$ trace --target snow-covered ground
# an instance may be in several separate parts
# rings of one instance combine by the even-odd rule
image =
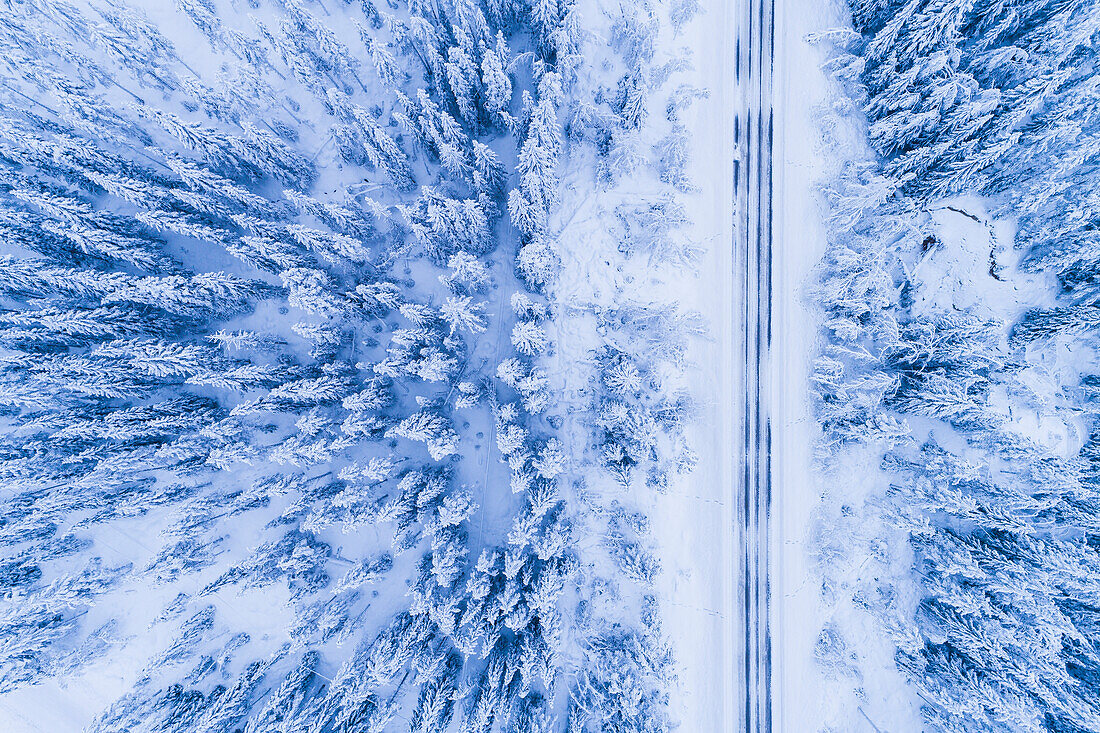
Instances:
[[[773,720],[776,732],[816,731],[822,724],[822,708],[814,702],[819,685],[812,652],[820,626],[820,587],[808,563],[810,522],[820,497],[820,483],[813,466],[813,446],[821,435],[810,409],[808,380],[810,356],[819,348],[819,322],[807,298],[807,284],[826,244],[816,187],[829,172],[821,140],[819,110],[828,100],[828,85],[820,68],[822,53],[807,42],[807,34],[835,27],[839,19],[836,4],[799,0],[782,0],[776,4],[774,95],[775,135],[773,154],[775,181],[774,208],[772,373],[773,477],[775,489],[773,504],[772,586],[774,675]]]
[[[705,250],[697,274],[687,273],[668,284],[685,306],[702,312],[710,325],[709,338],[693,340],[689,353],[688,378],[700,403],[699,414],[687,431],[699,459],[697,468],[657,501],[655,530],[665,571],[660,585],[678,665],[679,685],[673,700],[684,731],[733,731],[738,717],[736,692],[739,681],[735,644],[738,624],[734,530],[734,462],[733,326],[733,167],[736,100],[735,17],[741,1],[708,0],[679,40],[693,50],[694,68],[687,74],[689,83],[708,90],[709,96],[696,102],[684,121],[693,132],[691,177],[698,190],[683,197],[691,224],[690,235]]]
[[[659,306],[674,304],[683,312],[697,312],[708,324],[707,335],[688,340],[684,369],[663,372],[666,388],[685,387],[696,403],[685,436],[699,458],[695,470],[679,477],[661,494],[633,493],[622,499],[640,506],[649,516],[661,570],[654,588],[675,660],[671,716],[680,731],[728,731],[736,724],[734,623],[736,617],[732,536],[732,358],[732,205],[734,56],[733,3],[710,0],[680,34],[662,26],[655,64],[682,57],[690,63],[657,93],[650,105],[651,118],[661,118],[670,92],[685,85],[707,91],[681,117],[691,134],[689,176],[696,190],[674,194],[683,203],[689,224],[677,236],[700,251],[694,265],[685,269],[659,259],[631,258],[618,253],[614,236],[619,227],[616,209],[622,205],[647,205],[669,195],[670,189],[649,171],[639,171],[609,187],[594,184],[588,159],[572,159],[564,178],[558,239],[564,265],[553,296],[559,307],[555,380],[561,380],[564,400],[574,404],[564,433],[578,435],[590,376],[588,370],[570,370],[568,365],[587,362],[589,351],[601,341],[600,329],[593,330],[592,312],[631,303]],[[607,4],[606,15],[592,22],[596,34],[605,33],[607,19],[615,15],[616,4]],[[654,122],[641,143],[652,145],[665,130],[664,123]]]
[[[822,348],[822,323],[813,299],[818,267],[826,248],[825,211],[820,189],[838,175],[845,162],[864,156],[863,130],[837,124],[833,109],[837,89],[821,68],[827,54],[813,36],[846,27],[848,11],[844,3],[783,0],[776,5],[775,132],[775,240],[773,278],[773,476],[775,485],[772,584],[774,663],[773,708],[775,731],[842,731],[846,733],[882,733],[918,730],[911,703],[892,657],[892,650],[868,618],[848,617],[853,632],[860,623],[867,640],[861,650],[868,674],[861,683],[832,677],[815,662],[815,648],[826,620],[835,612],[822,597],[822,576],[815,564],[822,514],[839,510],[830,503],[845,495],[853,502],[862,503],[881,474],[876,464],[853,460],[848,470],[826,475],[818,453],[823,436],[813,411],[809,382],[813,360]]]
[[[771,587],[773,619],[773,729],[792,732],[824,730],[864,733],[915,730],[912,703],[892,659],[892,647],[871,636],[864,648],[868,674],[860,692],[854,694],[849,682],[832,679],[815,663],[815,646],[830,611],[822,598],[822,580],[812,557],[820,548],[814,532],[819,526],[827,482],[834,486],[848,482],[852,501],[864,501],[857,487],[875,485],[866,477],[879,475],[878,466],[854,465],[849,473],[824,476],[818,452],[822,434],[813,411],[809,383],[812,360],[822,349],[821,320],[813,301],[817,267],[827,247],[821,187],[835,177],[848,158],[863,155],[862,129],[824,129],[833,119],[834,87],[821,68],[827,54],[812,36],[845,27],[848,21],[844,3],[783,0],[776,4],[774,95],[775,135],[773,155],[775,164],[771,400],[773,435],[772,471],[774,484]]]
[[[735,549],[736,518],[735,446],[740,397],[735,391],[736,330],[741,328],[734,269],[734,126],[743,95],[736,78],[739,19],[747,13],[747,3],[711,0],[665,51],[681,45],[692,50],[693,67],[677,80],[708,90],[708,97],[696,101],[683,120],[692,132],[690,176],[697,189],[682,196],[690,222],[689,235],[703,250],[697,271],[677,273],[667,269],[648,273],[643,287],[620,278],[613,297],[665,298],[702,313],[709,325],[709,337],[689,342],[687,380],[700,404],[686,434],[699,457],[697,468],[656,499],[651,510],[662,569],[658,585],[667,631],[675,653],[677,678],[671,706],[683,731],[733,730],[742,714],[737,705],[744,674],[739,659],[740,612]],[[839,11],[797,0],[777,4],[775,94],[776,135],[773,366],[770,396],[775,439],[772,466],[777,494],[774,498],[772,608],[775,730],[813,730],[822,722],[820,706],[805,704],[818,681],[811,654],[820,626],[819,589],[807,562],[809,526],[820,495],[812,461],[813,444],[818,435],[809,407],[806,383],[810,355],[817,349],[818,324],[806,299],[806,285],[825,245],[815,190],[827,171],[819,138],[817,108],[827,102],[828,87],[819,69],[822,54],[805,40],[806,34],[836,26]],[[570,214],[560,237],[567,251],[559,291],[578,302],[609,301],[603,269],[622,267],[614,258],[606,262],[594,258],[622,192],[598,192],[572,179],[565,188],[578,197],[561,208]],[[658,189],[636,178],[627,193],[638,198]],[[581,378],[565,395],[568,400],[584,384]]]

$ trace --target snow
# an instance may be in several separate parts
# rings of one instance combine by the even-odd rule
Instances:
[[[771,411],[773,431],[773,564],[771,593],[773,609],[773,721],[776,731],[812,731],[825,724],[823,687],[813,661],[813,647],[822,624],[820,582],[811,569],[809,554],[812,548],[811,521],[821,496],[821,478],[813,460],[813,445],[822,438],[810,408],[808,381],[810,356],[820,347],[820,323],[805,290],[826,243],[816,185],[831,172],[828,151],[822,148],[819,109],[828,101],[829,87],[820,68],[821,52],[806,41],[808,34],[835,26],[839,19],[835,5],[802,0],[776,3],[775,43],[773,172],[775,177],[773,266]]]
[[[732,304],[733,300],[733,115],[735,108],[734,52],[736,3],[708,0],[678,40],[694,50],[688,83],[707,90],[710,95],[695,102],[684,121],[693,132],[690,177],[697,190],[683,196],[691,224],[690,236],[704,251],[697,273],[672,277],[665,287],[670,297],[703,314],[709,325],[708,338],[695,340],[689,346],[685,378],[700,403],[697,417],[687,429],[688,440],[699,455],[698,467],[656,500],[654,515],[662,519],[654,527],[665,569],[659,585],[665,605],[668,631],[677,654],[678,676],[674,705],[683,732],[732,730],[736,723],[736,569],[734,565],[734,425]]]
[[[894,649],[875,622],[830,591],[819,569],[820,553],[836,541],[848,549],[876,537],[859,535],[860,526],[844,522],[841,503],[861,504],[886,487],[876,454],[850,455],[836,471],[824,472],[819,453],[822,434],[813,412],[809,384],[811,360],[822,348],[822,323],[811,292],[827,242],[820,187],[837,175],[847,156],[862,156],[861,130],[829,126],[835,89],[821,69],[826,55],[810,36],[845,26],[847,10],[835,4],[792,0],[776,3],[775,135],[774,152],[776,191],[774,195],[773,344],[772,404],[774,508],[772,596],[773,609],[774,726],[777,731],[831,731],[851,733],[920,730],[911,698],[893,660]],[[826,622],[839,624],[850,640],[861,640],[858,682],[831,673],[815,660],[815,648]],[[854,567],[845,582],[859,583],[861,568]],[[846,559],[824,560],[845,568]],[[907,575],[907,566],[895,570]]]
[[[1016,272],[1022,252],[1013,246],[1014,228],[1011,219],[994,220],[979,197],[942,200],[928,210],[936,242],[914,265],[909,274],[917,294],[912,307],[914,315],[922,316],[956,309],[1009,323],[1019,318],[1028,308],[1051,300],[1052,280],[1046,276]]]
[[[198,394],[245,413],[242,424],[205,422],[225,467],[192,473],[154,465],[139,469],[160,487],[178,482],[194,495],[153,505],[104,498],[110,522],[86,521],[99,507],[82,507],[58,522],[94,539],[92,550],[42,561],[43,578],[4,597],[12,618],[50,584],[99,557],[104,568],[134,568],[100,598],[60,606],[80,627],[56,647],[69,652],[92,630],[106,628],[104,645],[82,669],[64,669],[0,694],[0,733],[77,732],[129,691],[150,692],[186,678],[201,654],[217,660],[214,672],[186,684],[204,692],[233,683],[250,662],[275,660],[262,690],[277,685],[304,651],[294,623],[318,630],[302,606],[335,597],[331,591],[299,597],[292,581],[207,590],[215,580],[301,523],[308,511],[344,507],[322,489],[355,462],[391,456],[399,467],[449,465],[458,531],[432,553],[456,572],[426,601],[412,580],[429,542],[417,537],[379,582],[361,588],[342,634],[307,643],[322,653],[318,675],[338,691],[339,666],[410,605],[431,618],[443,652],[459,648],[446,602],[473,604],[473,566],[482,550],[508,549],[533,561],[522,572],[496,573],[503,604],[530,592],[537,574],[568,567],[563,592],[499,638],[552,644],[495,659],[552,660],[558,676],[521,673],[561,726],[586,674],[623,674],[637,687],[601,698],[682,733],[736,729],[756,688],[746,679],[741,604],[763,589],[738,588],[740,455],[742,382],[753,366],[738,363],[757,294],[739,292],[737,220],[752,213],[772,222],[771,318],[761,407],[771,425],[770,628],[772,730],[858,733],[921,730],[921,699],[896,662],[906,634],[928,636],[914,616],[924,594],[908,532],[892,523],[891,486],[900,479],[882,467],[887,441],[843,444],[822,432],[810,372],[829,345],[817,289],[831,225],[824,190],[854,166],[875,167],[865,118],[821,64],[838,51],[812,39],[850,24],[845,1],[775,0],[771,212],[735,211],[736,120],[753,118],[742,44],[752,0],[700,0],[680,0],[630,3],[596,0],[538,6],[511,38],[513,99],[480,119],[470,95],[466,32],[444,31],[425,58],[410,40],[408,93],[433,84],[468,129],[446,143],[415,143],[417,121],[399,126],[397,89],[373,69],[354,20],[371,26],[371,4],[302,3],[362,60],[358,69],[284,64],[255,69],[199,31],[177,3],[135,0],[177,46],[182,78],[194,73],[260,125],[292,124],[296,149],[319,167],[313,194],[325,203],[364,204],[385,231],[342,243],[371,253],[319,260],[318,270],[260,271],[233,256],[210,232],[164,233],[166,252],[196,272],[224,272],[285,286],[244,314],[183,327],[168,338],[205,344],[208,331],[250,329],[280,342],[280,349],[232,352],[279,376],[279,387],[229,390],[214,372],[156,387],[155,395]],[[1065,304],[1053,275],[1024,271],[1015,222],[1004,204],[967,193],[929,202],[896,195],[896,238],[883,243],[883,331],[971,316],[994,323],[991,351],[1020,360],[981,382],[984,416],[1053,456],[1076,460],[1095,426],[1080,380],[1100,370],[1086,322],[1013,350],[1013,325],[1032,310]],[[439,363],[394,379],[395,405],[367,413],[336,401],[324,409],[249,402],[321,383],[362,390],[397,329],[449,321],[454,375]],[[238,122],[185,101],[196,90],[149,86],[151,70],[125,70],[108,48],[86,48],[120,78],[99,88],[106,109],[168,112],[226,133]],[[322,563],[335,589],[345,571],[392,548],[390,523],[326,524],[315,514],[305,536],[332,549]],[[990,467],[981,442],[949,414],[883,408],[911,437],[896,440],[911,455],[926,437],[1010,483],[1012,461]],[[399,175],[351,162],[334,143],[344,93],[409,163]],[[237,41],[266,47],[257,22],[275,32],[299,2],[212,0]],[[117,128],[82,122],[83,132],[168,176],[163,150],[201,155],[145,119],[151,144],[142,152]],[[29,158],[45,177],[67,178],[96,209],[126,218],[170,211],[172,196],[121,198]],[[209,565],[164,581],[145,568],[179,539],[209,544]],[[276,201],[254,232],[294,223],[325,229],[322,214],[296,214],[272,179],[247,182],[249,194]],[[440,669],[422,649],[417,672],[381,682],[402,708],[391,728],[405,728],[419,689]],[[174,643],[187,620],[209,603],[215,622],[184,659],[153,669],[152,660]],[[476,138],[503,161],[507,181],[489,187],[458,149]],[[621,669],[596,669],[592,642],[623,632],[638,642]],[[241,509],[232,494],[278,470],[305,481]],[[438,684],[466,700],[489,663],[463,646],[463,672]],[[64,108],[73,99],[12,74],[0,96],[20,107],[35,93]],[[378,267],[402,307],[379,316],[361,303]],[[418,9],[390,0],[369,33],[386,40]],[[467,288],[448,278],[444,264],[457,245],[486,281]],[[21,493],[19,458],[4,458],[3,501]],[[344,328],[326,363],[308,328]],[[341,421],[376,418],[384,438],[340,429]],[[484,205],[503,213],[490,232],[471,223]],[[1,427],[19,441],[27,415],[4,415]],[[381,482],[362,490],[364,506],[395,493]],[[890,366],[868,351],[866,373],[890,379]],[[426,12],[469,13],[456,2],[420,2]],[[13,312],[44,307],[17,294],[2,297]],[[522,291],[539,304],[525,315],[510,297]],[[465,199],[464,216],[428,202]],[[299,568],[312,551],[300,546],[283,568]],[[63,77],[80,65],[44,55]],[[430,82],[421,63],[448,67]],[[5,243],[0,252],[26,259],[28,251]],[[75,4],[89,14],[114,0]],[[0,126],[0,145],[22,145]],[[233,226],[215,207],[208,221]],[[108,260],[105,269],[143,270]],[[411,510],[389,502],[390,517]],[[53,426],[34,434],[64,438]],[[316,369],[294,373],[291,360]],[[466,223],[447,232],[450,215]]]
[[[681,731],[727,730],[735,724],[734,584],[731,445],[733,440],[730,304],[732,300],[732,247],[733,83],[733,4],[715,1],[703,3],[703,9],[677,37],[662,28],[655,64],[690,49],[690,69],[669,81],[663,93],[683,83],[707,90],[709,96],[697,100],[683,115],[683,121],[693,132],[688,176],[695,189],[680,195],[690,223],[683,236],[702,252],[694,268],[680,269],[654,261],[625,257],[616,249],[615,234],[620,226],[615,209],[623,204],[638,205],[667,196],[668,187],[641,170],[605,191],[593,184],[588,160],[571,160],[565,176],[557,241],[562,254],[562,269],[552,297],[557,311],[553,376],[566,406],[565,435],[569,454],[580,451],[583,412],[591,378],[587,370],[568,366],[587,362],[587,354],[603,337],[591,320],[591,312],[628,303],[647,304],[675,303],[685,311],[699,312],[709,324],[707,337],[689,340],[683,372],[667,368],[661,375],[664,390],[687,386],[698,403],[685,435],[699,459],[696,470],[676,478],[665,492],[654,495],[631,492],[622,498],[641,505],[652,519],[653,538],[662,567],[656,586],[666,633],[675,655],[675,676],[671,706],[673,721]],[[653,119],[662,114],[664,95],[659,93],[649,105]],[[643,146],[661,134],[659,129],[643,139]]]

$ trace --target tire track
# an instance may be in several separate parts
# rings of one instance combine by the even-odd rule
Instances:
[[[734,331],[738,336],[738,373],[735,383],[742,393],[739,414],[737,497],[737,545],[742,633],[740,637],[740,730],[746,733],[768,733],[772,730],[771,555],[771,431],[770,406],[772,263],[772,149],[773,129],[772,78],[774,62],[774,0],[743,0],[737,31],[736,74],[741,103],[735,122],[735,142],[739,155],[734,172],[736,232],[733,262],[735,279],[740,291],[734,314]]]

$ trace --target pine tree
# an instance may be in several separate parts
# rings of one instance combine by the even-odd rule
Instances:
[[[397,425],[386,432],[387,436],[394,435],[426,444],[429,454],[433,460],[439,461],[455,453],[457,449],[458,435],[445,416],[430,410],[422,410],[404,419]]]
[[[483,100],[484,108],[492,119],[507,123],[507,116],[511,102],[513,85],[507,70],[510,63],[510,54],[502,32],[498,32],[494,47],[483,46],[481,50],[481,82],[484,88]]]

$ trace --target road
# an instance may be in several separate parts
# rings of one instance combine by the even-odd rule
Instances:
[[[798,317],[780,273],[780,314],[773,309],[772,98],[774,0],[702,0],[703,10],[676,42],[693,50],[694,68],[683,81],[710,93],[687,111],[684,122],[691,134],[692,156],[689,173],[698,190],[683,197],[690,238],[706,250],[697,275],[664,273],[664,294],[686,310],[699,312],[711,325],[712,338],[692,340],[687,357],[691,386],[700,400],[698,418],[685,427],[688,442],[699,456],[695,471],[655,499],[653,534],[660,551],[663,569],[656,590],[666,609],[664,629],[677,656],[671,712],[679,730],[695,733],[766,732],[780,729],[773,656],[779,634],[774,634],[775,549],[779,533],[770,510],[773,504],[772,424],[787,424],[776,420],[776,391],[786,390],[793,406],[806,404],[795,386],[805,381],[799,376],[778,388],[771,370],[772,321],[778,317]],[[570,254],[563,278],[576,293],[587,293],[598,281],[603,259],[593,256],[604,233],[597,200],[591,198],[562,204],[564,210],[587,207],[558,237]],[[560,339],[562,359],[569,359],[564,349],[582,346],[580,340]],[[794,344],[784,354],[803,353],[802,344]]]
[[[772,428],[771,401],[772,351],[773,179],[772,175],[774,36],[775,0],[741,0],[736,24],[736,72],[737,104],[735,128],[736,159],[734,168],[735,214],[733,265],[736,298],[732,323],[736,348],[735,381],[738,421],[735,450],[736,539],[740,627],[738,657],[739,730],[748,733],[770,733],[773,725],[772,694]]]

